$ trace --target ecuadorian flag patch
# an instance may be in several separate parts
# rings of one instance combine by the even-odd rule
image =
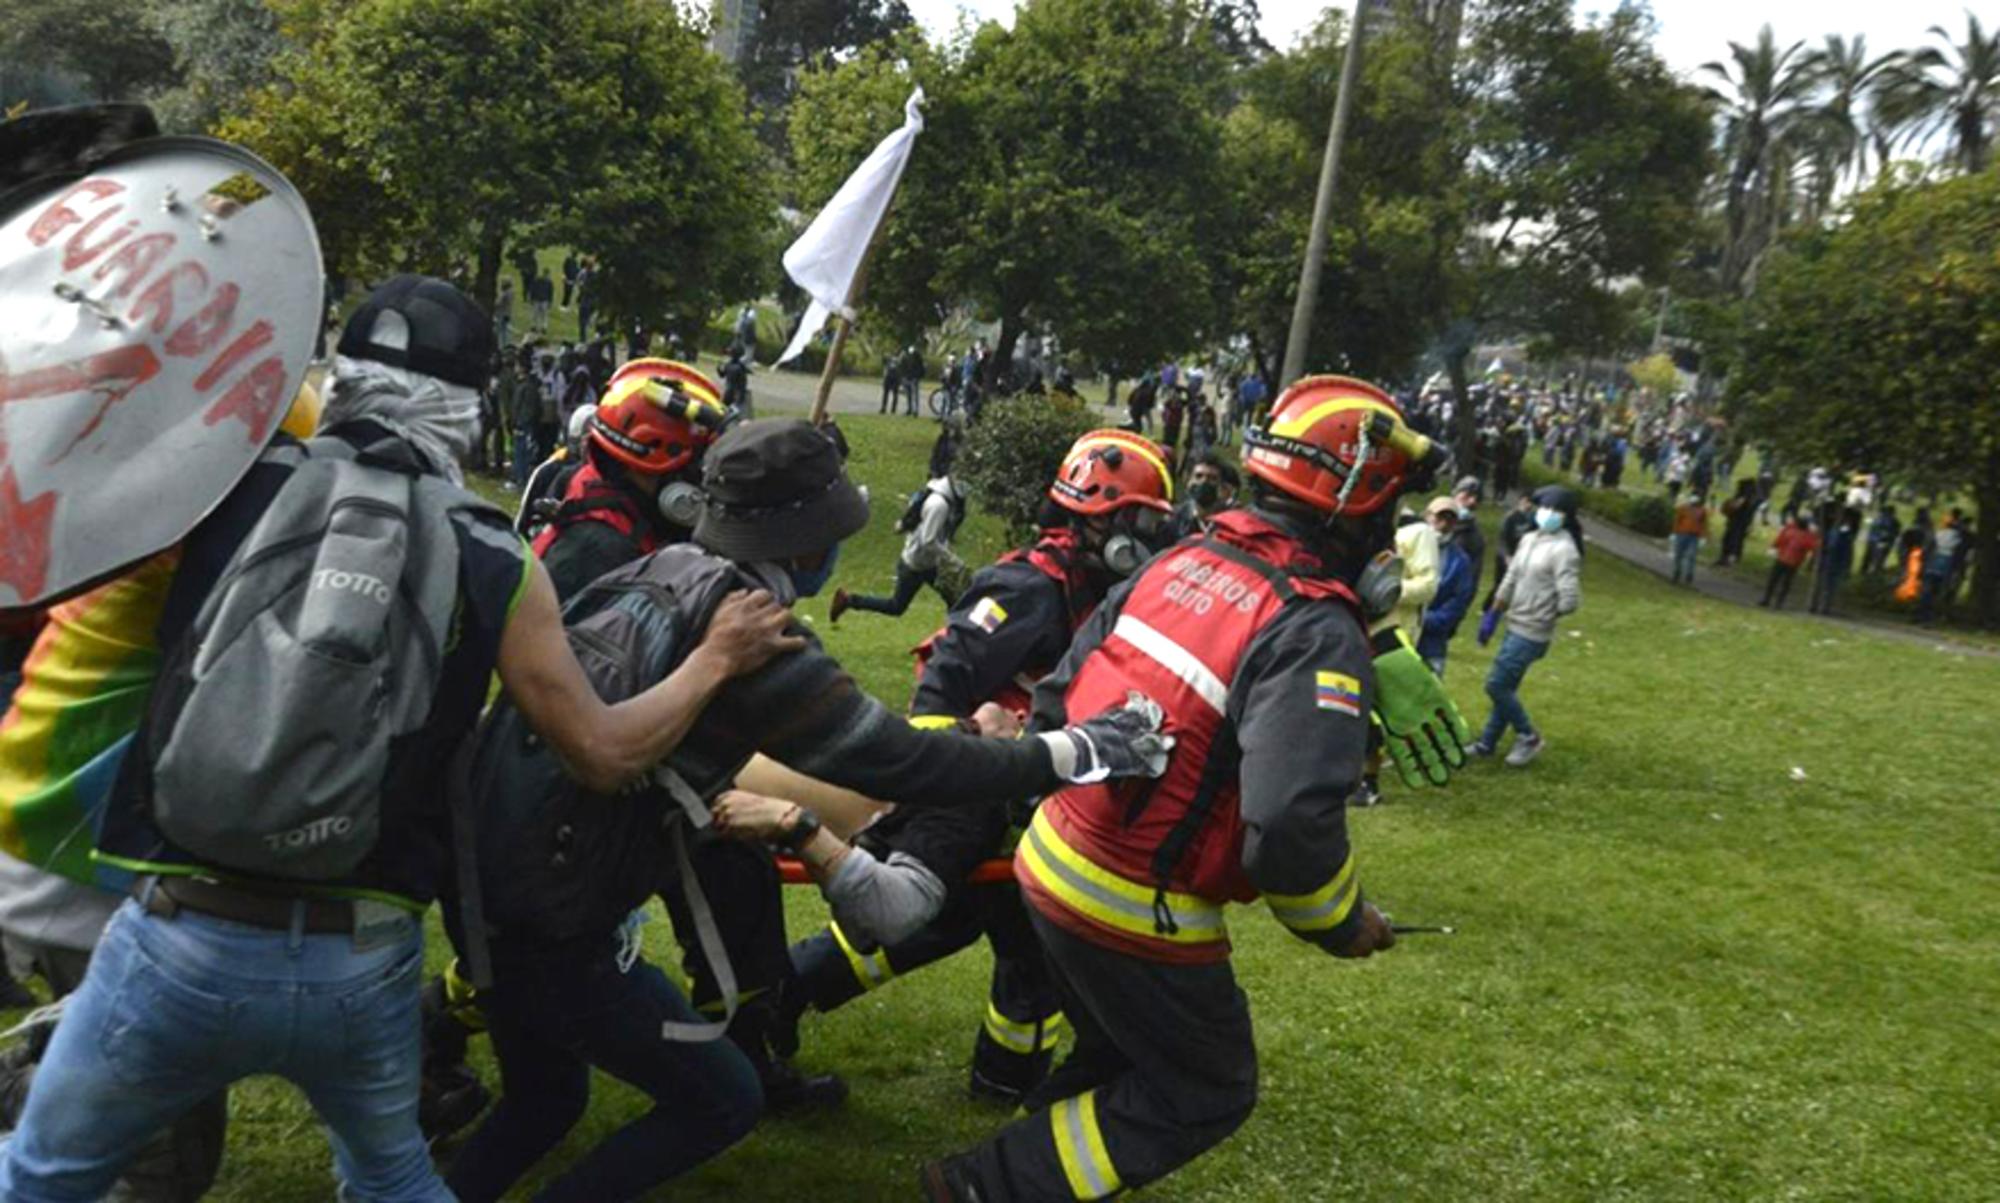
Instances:
[[[1008,616],[1004,608],[991,597],[985,597],[978,602],[970,613],[969,618],[970,623],[989,635],[1006,621]]]
[[[1352,676],[1330,671],[1318,671],[1316,675],[1316,704],[1319,709],[1336,711],[1359,718],[1362,702],[1360,682]]]

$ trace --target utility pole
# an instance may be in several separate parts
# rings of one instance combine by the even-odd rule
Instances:
[[[1357,89],[1367,15],[1372,0],[1356,0],[1355,14],[1350,28],[1316,196],[1314,213],[1283,362],[1280,387],[1288,386],[1303,373],[1310,331],[1317,303],[1322,263],[1326,252],[1327,230],[1338,177],[1338,167],[1354,93]]]

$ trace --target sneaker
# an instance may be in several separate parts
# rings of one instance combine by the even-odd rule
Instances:
[[[1507,765],[1513,767],[1524,767],[1529,764],[1541,754],[1545,741],[1540,735],[1519,737],[1504,760]]]
[[[1481,759],[1493,757],[1495,748],[1480,738],[1465,746],[1465,753],[1469,759]]]
[[[1383,798],[1376,779],[1365,776],[1349,800],[1352,805],[1363,807],[1372,807],[1380,804]]]
[[[829,622],[836,625],[851,606],[851,596],[848,591],[843,588],[836,588],[829,606]]]

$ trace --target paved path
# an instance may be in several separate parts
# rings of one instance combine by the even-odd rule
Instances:
[[[1910,624],[1866,617],[1813,615],[1804,610],[1813,583],[1809,574],[1796,581],[1792,590],[1790,612],[1802,620],[1895,640],[1944,652],[2000,658],[2000,648],[1958,639],[1945,634],[1917,629]],[[1644,536],[1591,514],[1585,520],[1586,542],[1670,582],[1672,575],[1672,558],[1667,539]],[[1711,570],[1705,561],[1711,550],[1705,544],[1693,587],[1706,597],[1755,608],[1763,596],[1761,588],[1730,573]]]

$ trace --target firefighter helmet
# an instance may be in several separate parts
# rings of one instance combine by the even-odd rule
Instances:
[[[1330,515],[1367,515],[1382,510],[1402,491],[1417,467],[1438,457],[1439,451],[1428,439],[1407,429],[1392,398],[1381,389],[1360,380],[1338,376],[1309,376],[1296,381],[1274,403],[1267,426],[1246,432],[1245,470],[1286,494]]]
[[[1103,429],[1084,434],[1070,447],[1047,493],[1061,507],[1084,516],[1103,515],[1135,505],[1166,512],[1172,511],[1173,483],[1164,452],[1148,439],[1125,430]]]
[[[709,377],[690,365],[665,359],[646,358],[631,360],[614,373],[589,424],[589,440],[614,459],[644,473],[662,474],[675,472],[691,464],[720,433],[728,418],[720,399],[722,390]]]

